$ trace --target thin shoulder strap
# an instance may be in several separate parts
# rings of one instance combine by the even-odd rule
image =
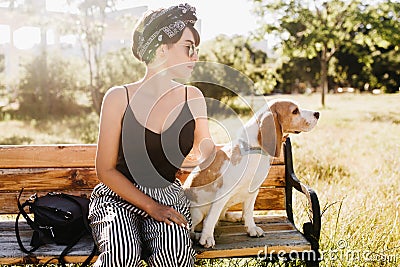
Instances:
[[[127,102],[129,105],[129,97],[128,88],[124,85],[122,86],[125,88],[127,97]]]
[[[187,86],[185,86],[185,102],[187,102]]]

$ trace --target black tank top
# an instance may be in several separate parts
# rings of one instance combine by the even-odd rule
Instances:
[[[117,164],[116,168],[134,183],[147,187],[166,187],[175,181],[177,171],[181,166],[184,159],[189,153],[193,145],[194,137],[195,121],[187,102],[187,89],[185,86],[185,102],[179,114],[174,122],[165,130],[159,134],[152,131],[143,126],[136,118],[129,103],[128,88],[125,86],[128,102],[122,121],[122,125],[118,155]]]

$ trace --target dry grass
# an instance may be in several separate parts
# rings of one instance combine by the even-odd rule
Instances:
[[[400,262],[400,225],[399,221],[400,185],[400,94],[375,96],[371,95],[333,95],[327,97],[327,107],[323,109],[319,108],[319,96],[305,97],[306,96],[290,97],[296,100],[304,107],[321,111],[321,121],[312,132],[292,137],[296,173],[300,179],[317,191],[323,211],[322,224],[321,248],[324,253],[324,266],[398,266]],[[306,217],[305,212],[300,212],[297,219],[302,220]],[[304,211],[305,204],[300,202],[297,209]]]
[[[65,118],[61,119],[43,120],[40,121],[33,119],[25,121],[15,120],[11,120],[6,117],[4,120],[0,120],[0,145],[18,145],[41,144],[67,144],[90,143],[95,143],[96,141],[98,130],[98,117],[95,113],[91,113],[86,116]]]
[[[305,95],[275,96],[288,98],[296,101],[304,108],[321,111],[321,117],[317,127],[311,132],[291,136],[293,146],[295,170],[300,180],[317,191],[323,213],[322,219],[321,248],[323,255],[322,266],[398,266],[400,262],[400,225],[399,221],[400,185],[400,95],[362,95],[345,94],[341,95],[328,95],[325,109],[320,106],[320,95],[303,96]],[[303,197],[296,195],[296,219],[298,228],[302,230],[302,224],[308,217],[306,204]],[[218,142],[225,142],[227,134],[221,132],[221,127],[212,128],[214,139]],[[231,118],[220,123],[229,129],[237,128],[238,122]],[[265,103],[265,99],[257,98],[254,102],[255,110]]]

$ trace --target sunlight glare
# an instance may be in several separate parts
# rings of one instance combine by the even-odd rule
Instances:
[[[0,44],[5,44],[10,42],[10,27],[8,25],[4,25],[0,24]]]
[[[55,34],[53,29],[49,29],[48,31],[47,29],[46,37],[47,41],[46,39],[47,45],[51,45],[55,44]]]
[[[78,9],[75,3],[73,2],[70,4],[68,4],[67,0],[46,0],[46,10],[49,11],[55,12],[66,13],[76,14],[78,13]]]
[[[60,36],[59,42],[62,44],[71,45],[75,45],[76,41],[77,41],[77,37],[74,35],[70,34],[68,35]]]
[[[40,29],[37,27],[24,26],[14,31],[13,37],[13,41],[16,48],[23,50],[30,49],[35,45],[39,44],[41,42]]]

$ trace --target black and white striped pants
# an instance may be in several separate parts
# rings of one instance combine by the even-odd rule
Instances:
[[[189,230],[176,224],[168,225],[163,222],[156,221],[141,210],[121,198],[107,187],[103,184],[98,184],[92,193],[90,205],[89,214],[94,239],[98,246],[100,254],[97,260],[93,266],[97,267],[102,266],[116,267],[123,266],[142,266],[141,258],[145,260],[149,266],[172,267],[179,266],[186,267],[194,265],[195,252],[192,247]],[[140,189],[164,204],[171,206],[185,216],[191,226],[190,212],[187,198],[184,195],[178,181],[165,190],[161,189]]]

